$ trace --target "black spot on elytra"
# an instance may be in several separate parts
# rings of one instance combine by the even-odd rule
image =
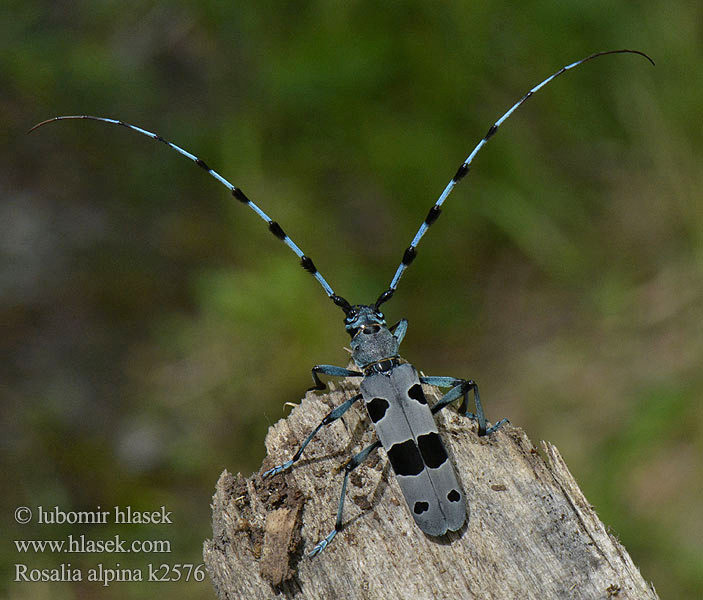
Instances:
[[[413,509],[414,513],[419,515],[429,510],[429,503],[422,501],[417,501],[419,502],[415,502]]]
[[[376,397],[366,404],[367,410],[372,421],[376,423],[384,417],[389,406],[389,402],[385,399]]]
[[[395,444],[387,450],[387,454],[396,475],[403,476],[415,476],[422,472],[424,468],[424,463],[417,446],[413,440],[408,440],[404,442]]]
[[[408,395],[411,399],[415,400],[421,404],[427,405],[427,401],[421,386],[419,384],[415,384],[408,389]]]
[[[431,468],[438,468],[448,460],[448,456],[439,435],[435,431],[428,434],[418,436],[418,444],[421,455],[426,465]]]
[[[449,501],[454,503],[459,501],[461,497],[459,493],[456,489],[452,489],[447,495],[447,497]]]

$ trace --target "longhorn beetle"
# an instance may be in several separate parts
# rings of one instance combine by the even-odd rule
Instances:
[[[312,549],[310,557],[320,553],[342,528],[345,493],[350,473],[381,445],[385,449],[411,513],[419,527],[428,535],[437,536],[460,529],[466,521],[467,509],[464,496],[437,430],[433,415],[458,399],[463,398],[459,411],[478,423],[478,436],[490,435],[508,420],[504,418],[488,428],[477,385],[474,381],[442,376],[419,376],[415,368],[399,356],[398,350],[407,330],[407,320],[403,319],[389,328],[379,307],[392,297],[404,272],[416,257],[418,244],[425,233],[441,214],[441,207],[458,182],[468,174],[473,159],[504,122],[531,96],[561,74],[592,59],[606,54],[629,53],[641,55],[654,64],[650,57],[637,50],[623,49],[599,52],[563,67],[531,89],[493,124],[458,169],[430,210],[405,252],[388,289],[372,304],[353,305],[335,293],[311,260],[284,231],[282,227],[246,196],[242,191],[209,167],[203,160],[156,134],[120,120],[86,115],[58,116],[35,125],[30,132],[50,122],[71,119],[88,119],[123,126],[164,144],[191,160],[229,189],[234,197],[252,210],[267,223],[269,230],[297,255],[303,268],[314,276],[330,299],[344,311],[345,328],[351,339],[352,358],[359,371],[331,365],[317,365],[312,368],[313,390],[327,389],[320,376],[360,378],[360,392],[333,409],[306,438],[290,460],[265,472],[265,478],[289,469],[301,456],[306,447],[322,427],[339,419],[358,401],[363,399],[369,416],[375,427],[378,440],[362,450],[346,463],[334,529]],[[428,404],[421,384],[450,389],[431,408]],[[473,394],[476,413],[468,412],[469,393]]]

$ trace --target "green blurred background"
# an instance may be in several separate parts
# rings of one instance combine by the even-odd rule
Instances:
[[[703,358],[703,67],[703,8],[699,0],[638,3],[586,2],[313,2],[68,2],[4,1],[0,10],[0,213],[2,510],[2,594],[10,598],[213,598],[211,584],[10,584],[16,561],[47,568],[67,561],[78,567],[200,562],[202,540],[210,536],[210,498],[221,470],[253,472],[263,459],[265,432],[310,385],[309,368],[318,362],[345,364],[343,315],[258,219],[204,173],[168,149],[120,128],[84,121],[59,123],[25,136],[30,125],[57,114],[87,113],[121,118],[158,132],[202,157],[268,211],[315,262],[337,292],[353,302],[371,302],[387,287],[405,247],[444,185],[493,121],[528,89],[561,66],[599,50],[629,47],[646,51],[658,62],[655,69],[637,55],[605,56],[561,77],[527,103],[480,154],[469,177],[456,189],[385,310],[389,320],[410,319],[403,355],[428,374],[475,378],[491,421],[506,415],[534,439],[556,443],[590,501],[664,599],[703,596],[702,422]],[[147,528],[18,526],[12,512],[20,504],[86,511],[118,505],[173,510],[174,525]],[[171,555],[18,555],[11,539],[58,539],[70,533],[171,539]]]

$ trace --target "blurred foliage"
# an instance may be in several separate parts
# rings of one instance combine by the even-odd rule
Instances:
[[[562,65],[599,50],[629,47],[647,51],[658,63],[654,69],[638,56],[605,56],[555,81],[524,105],[479,156],[469,177],[457,188],[386,310],[389,320],[410,319],[403,354],[427,373],[475,378],[491,419],[507,416],[533,438],[556,442],[583,489],[663,598],[697,598],[703,595],[701,493],[703,354],[703,189],[701,109],[703,105],[703,9],[700,2],[500,2],[314,2],[130,1],[48,2],[6,0],[0,8],[0,204],[2,371],[3,572],[19,560],[10,539],[60,537],[76,528],[17,526],[11,516],[23,504],[83,510],[120,505],[173,510],[175,525],[149,529],[147,537],[171,539],[174,549],[168,558],[71,556],[73,565],[200,562],[201,541],[210,536],[209,500],[220,471],[256,471],[263,456],[265,431],[310,384],[309,367],[319,362],[345,364],[342,314],[257,219],[216,183],[176,154],[124,130],[93,122],[59,122],[26,137],[30,125],[56,114],[88,113],[121,118],[158,132],[202,157],[268,211],[315,261],[337,292],[354,302],[370,302],[386,287],[407,243],[439,192],[491,123],[526,90]],[[214,597],[208,581],[198,584],[13,584],[10,598],[81,598]],[[31,566],[54,566],[57,555],[26,556]],[[85,532],[97,537],[124,531],[98,526]]]

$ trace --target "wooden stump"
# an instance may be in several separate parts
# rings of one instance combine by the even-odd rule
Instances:
[[[262,481],[260,472],[249,478],[222,472],[213,499],[213,539],[205,542],[204,559],[219,599],[404,599],[430,600],[441,599],[657,599],[656,591],[642,577],[624,548],[599,520],[572,477],[556,447],[543,442],[540,454],[521,429],[508,425],[488,437],[478,438],[475,425],[448,407],[437,416],[440,431],[471,508],[467,526],[440,539],[425,536],[414,523],[382,449],[378,450],[350,476],[344,518],[345,528],[322,554],[310,560],[307,555],[317,542],[333,529],[343,475],[340,470],[351,455],[376,438],[360,402],[338,421],[322,429],[293,469]],[[330,384],[330,394],[308,393],[300,406],[270,429],[266,439],[267,455],[261,472],[290,458],[301,442],[331,409],[356,393],[358,382],[346,380]],[[434,388],[424,387],[430,403],[438,397]]]

